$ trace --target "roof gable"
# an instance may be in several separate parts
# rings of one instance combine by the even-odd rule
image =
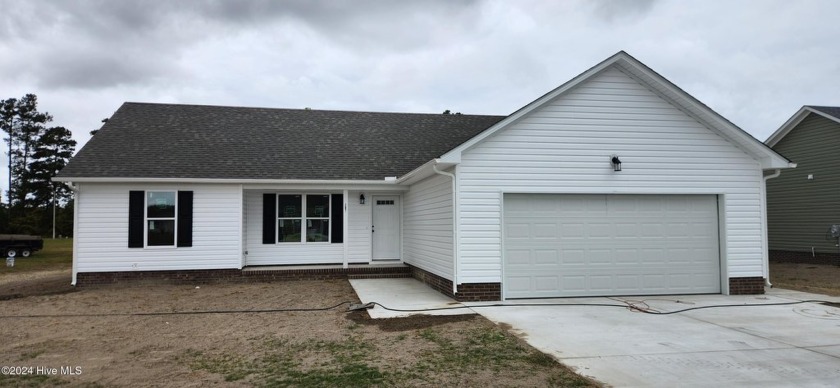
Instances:
[[[615,67],[634,79],[720,136],[726,139],[761,163],[764,169],[789,167],[790,162],[756,139],[697,100],[675,85],[625,52],[621,51],[525,106],[486,130],[447,153],[440,158],[441,162],[456,163],[460,162],[461,154],[495,133],[514,124],[532,112],[565,94],[580,84],[594,77],[609,68]]]
[[[58,175],[57,180],[70,180],[74,178],[177,179],[299,180],[366,180],[381,181],[390,176],[400,176],[455,147],[503,118],[497,116],[355,112],[137,103],[125,103]]]
[[[765,142],[769,147],[773,147],[786,136],[807,117],[811,114],[815,114],[838,123],[840,123],[840,107],[816,106],[808,106],[806,105],[801,108],[767,139]]]

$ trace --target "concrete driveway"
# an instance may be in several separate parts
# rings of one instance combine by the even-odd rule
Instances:
[[[557,358],[580,373],[613,386],[626,387],[696,386],[710,387],[751,386],[823,386],[837,387],[840,383],[840,308],[816,303],[794,305],[703,309],[670,315],[649,315],[623,308],[582,306],[496,307],[472,308],[478,313],[495,322],[510,325],[512,331],[536,348]],[[659,311],[671,311],[692,307],[725,304],[763,304],[815,299],[840,302],[840,298],[774,289],[762,296],[733,296],[709,295],[617,298],[625,300],[644,300],[647,305]],[[618,303],[606,297],[570,299],[511,301],[506,303]]]

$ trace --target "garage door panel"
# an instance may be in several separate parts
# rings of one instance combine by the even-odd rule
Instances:
[[[614,291],[615,284],[612,275],[588,275],[589,287],[590,290],[596,292],[610,292]]]
[[[554,249],[548,249],[546,250],[536,250],[534,253],[534,264],[538,266],[556,266],[560,264],[559,258],[559,254],[558,250]]]
[[[613,251],[614,260],[616,265],[639,263],[640,257],[638,249],[632,248],[618,248]]]
[[[574,224],[562,223],[560,229],[560,235],[563,237],[564,241],[571,241],[576,239],[578,240],[582,240],[586,238],[584,224]]]
[[[587,280],[585,276],[561,276],[561,290],[568,292],[582,292],[586,290],[586,280]],[[551,293],[552,294],[556,293],[553,290]]]
[[[506,279],[506,286],[508,291],[513,293],[528,292],[532,289],[531,283],[533,278],[530,276],[511,276]]]
[[[506,255],[507,265],[512,268],[520,267],[529,268],[531,265],[531,250],[525,249],[510,249],[506,251]]]
[[[559,276],[534,276],[534,287],[537,292],[552,291],[558,289],[560,283]]]
[[[564,249],[560,251],[560,255],[561,259],[560,264],[566,265],[585,264],[585,251],[582,249]]]
[[[640,275],[616,275],[613,279],[615,283],[616,290],[623,291],[623,290],[630,291],[637,290],[640,286]]]
[[[635,295],[681,293],[720,293],[720,271],[718,247],[717,203],[716,196],[658,195],[505,195],[505,294],[507,298],[607,295]]]
[[[651,290],[657,290],[664,291],[667,287],[668,281],[668,277],[664,275],[644,275],[642,278],[644,287]]]
[[[590,239],[598,238],[605,239],[612,237],[612,225],[606,222],[600,223],[591,222],[586,224],[586,236]]]
[[[555,241],[559,239],[559,230],[557,222],[540,222],[533,224],[532,234],[532,238],[536,239],[547,240],[551,240]]]
[[[506,223],[505,228],[505,238],[511,240],[517,239],[530,240],[531,236],[530,237],[531,225],[525,220],[521,220],[520,222],[516,222]]]

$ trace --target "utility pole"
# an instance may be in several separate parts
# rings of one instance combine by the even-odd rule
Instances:
[[[10,125],[8,129],[9,135],[9,142],[8,165],[8,195],[7,220],[7,226],[6,224],[7,233],[11,232],[12,224],[12,184],[12,153],[13,135],[14,125]]]
[[[56,193],[55,182],[51,185],[53,186],[52,205],[52,237],[54,241],[56,237]]]

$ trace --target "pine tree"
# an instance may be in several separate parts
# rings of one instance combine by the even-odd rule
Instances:
[[[72,194],[66,185],[53,183],[51,179],[65,166],[75,150],[76,141],[72,139],[72,134],[68,129],[59,126],[49,128],[41,135],[36,143],[35,150],[31,155],[32,159],[28,167],[28,173],[31,179],[27,184],[27,191],[29,201],[36,206],[45,206],[53,202],[64,204]]]
[[[45,129],[44,125],[52,120],[52,116],[47,113],[37,112],[37,96],[33,94],[28,94],[19,99],[10,98],[4,101],[2,105],[2,129],[9,135],[6,139],[9,147],[9,201],[10,207],[26,203],[28,190],[25,186],[31,178],[29,171],[29,164],[38,142]]]
[[[47,234],[52,226],[52,215],[54,210],[58,218],[66,219],[66,207],[72,209],[72,192],[64,185],[56,184],[50,180],[66,165],[73,153],[76,145],[69,130],[63,127],[46,128],[45,124],[52,121],[52,115],[37,111],[37,95],[28,94],[19,99],[11,98],[0,102],[0,128],[9,136],[5,139],[8,145],[9,166],[9,181],[8,202],[0,215],[6,220],[0,227],[6,232],[38,234]],[[64,235],[72,233],[72,225],[69,231],[64,230]],[[68,229],[63,224],[61,229]]]

